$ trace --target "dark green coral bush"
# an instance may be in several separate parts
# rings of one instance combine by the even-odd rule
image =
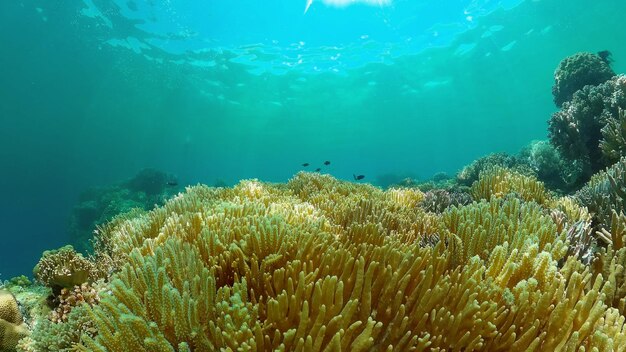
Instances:
[[[604,83],[597,86],[587,86],[575,93],[572,100],[564,104],[562,109],[553,114],[549,122],[549,135],[551,143],[556,147],[563,157],[572,162],[580,163],[584,171],[584,176],[587,180],[592,174],[612,164],[624,152],[624,147],[619,145],[619,139],[621,124],[619,111],[626,108],[626,76],[619,75]]]
[[[571,99],[575,92],[587,85],[597,85],[606,81],[615,75],[609,64],[598,55],[587,52],[581,52],[568,57],[562,60],[555,71],[554,76],[555,82],[552,90],[555,104],[559,107]]]

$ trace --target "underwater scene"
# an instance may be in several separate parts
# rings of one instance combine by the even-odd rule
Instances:
[[[321,351],[626,351],[626,0],[259,0],[9,0],[0,2],[0,296],[0,352],[105,351]]]

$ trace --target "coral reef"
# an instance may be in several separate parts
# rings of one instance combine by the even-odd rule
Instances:
[[[559,107],[571,99],[575,92],[588,85],[598,85],[608,80],[615,75],[608,63],[597,54],[585,52],[581,52],[565,58],[559,64],[554,73],[554,85],[552,89],[555,104]]]
[[[156,205],[162,205],[164,201],[180,191],[173,176],[154,169],[144,169],[131,179],[112,186],[92,188],[85,191],[80,195],[79,203],[75,206],[70,218],[69,231],[72,243],[78,251],[84,252],[92,249],[89,241],[93,236],[93,232],[95,228],[111,220],[116,216],[137,209],[150,210]]]
[[[145,170],[113,191],[85,197],[75,213],[74,223],[83,239],[94,229],[93,253],[85,258],[70,246],[45,252],[34,271],[36,279],[50,290],[19,277],[7,283],[26,307],[22,312],[13,295],[0,290],[0,351],[44,352],[51,351],[363,351],[626,351],[626,76],[614,76],[608,64],[595,54],[581,53],[563,60],[555,73],[555,102],[563,107],[550,120],[550,141],[534,141],[517,155],[492,154],[474,161],[453,178],[441,173],[421,183],[388,175],[379,179],[387,189],[341,181],[319,173],[299,173],[286,184],[272,184],[245,179],[232,188],[195,186],[164,201],[175,182],[159,171]],[[588,183],[573,195],[562,195],[580,187],[589,178]]]
[[[613,163],[622,155],[623,147],[619,143],[621,123],[619,111],[626,108],[626,76],[619,75],[597,86],[586,86],[574,94],[572,100],[564,104],[561,110],[553,114],[549,122],[549,134],[550,140],[564,158],[571,162],[578,163],[582,171],[582,182],[586,181],[592,174]]]
[[[29,331],[24,323],[18,304],[13,294],[6,290],[0,288],[0,352],[7,352],[14,351],[19,340],[25,337],[29,334]]]
[[[572,197],[551,198],[534,178],[501,168],[485,171],[473,188],[488,200],[448,207],[439,214],[423,208],[427,195],[415,188],[394,188],[385,191],[365,184],[344,183],[327,175],[300,173],[283,186],[245,180],[233,188],[193,187],[156,209],[121,218],[100,228],[96,264],[104,263],[112,273],[94,307],[83,304],[69,311],[66,322],[41,321],[20,344],[21,351],[81,350],[86,351],[155,351],[276,350],[280,351],[481,350],[620,350],[626,348],[622,308],[621,272],[611,251],[595,270],[584,264],[573,249],[569,232],[575,224],[588,223],[590,216]],[[497,173],[506,182],[490,182]],[[525,196],[518,184],[534,191]]]

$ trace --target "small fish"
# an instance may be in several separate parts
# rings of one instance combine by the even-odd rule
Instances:
[[[307,163],[303,163],[302,165],[303,167],[307,167],[311,164]]]
[[[171,181],[167,181],[166,184],[168,186],[177,186],[178,184],[178,182],[174,180],[169,180]]]
[[[365,178],[365,175],[357,175],[353,174],[354,179],[357,180],[361,180]]]
[[[324,161],[324,163],[323,164],[327,166],[330,165],[331,162],[329,161]]]
[[[315,172],[320,172],[321,170],[321,168],[317,168],[316,170],[315,168]]]
[[[605,63],[609,64],[614,61],[613,60],[612,57],[611,59],[612,53],[611,52],[607,50],[602,50],[604,51],[599,51],[597,54]]]

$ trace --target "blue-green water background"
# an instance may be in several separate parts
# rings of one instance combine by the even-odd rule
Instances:
[[[613,51],[615,72],[626,72],[626,32],[623,22],[626,0],[457,1],[398,0],[384,8],[359,5],[338,9],[314,2],[307,14],[303,14],[305,1],[157,0],[114,1],[110,0],[58,1],[13,0],[0,3],[0,280],[30,271],[43,250],[66,244],[68,217],[82,189],[127,179],[146,166],[175,174],[182,184],[225,182],[232,184],[243,177],[285,182],[307,161],[315,168],[327,159],[333,163],[322,171],[350,180],[353,173],[366,174],[366,182],[388,173],[426,178],[439,171],[452,173],[479,156],[495,151],[516,152],[531,140],[546,138],[546,121],[555,109],[551,96],[552,74],[560,59],[577,51]]]

